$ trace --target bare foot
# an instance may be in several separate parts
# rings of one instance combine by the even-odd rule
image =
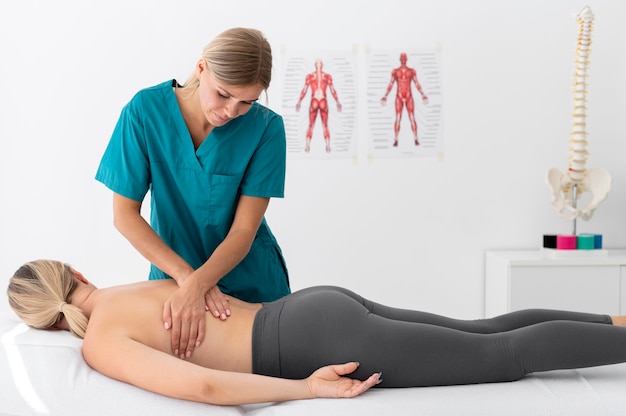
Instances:
[[[622,315],[618,316],[611,316],[612,321],[613,325],[618,326],[626,326],[626,316]]]

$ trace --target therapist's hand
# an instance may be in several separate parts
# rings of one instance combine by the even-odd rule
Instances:
[[[229,317],[231,313],[229,305],[229,300],[227,296],[223,294],[216,285],[209,290],[205,296],[205,300],[208,310],[213,316],[222,320],[226,320],[228,316]]]
[[[163,310],[163,320],[165,328],[171,331],[171,346],[173,354],[183,359],[190,357],[194,349],[204,340],[205,332],[205,323],[207,307],[205,301],[205,295],[200,288],[193,283],[193,279],[188,279],[177,290],[173,292],[165,302]]]

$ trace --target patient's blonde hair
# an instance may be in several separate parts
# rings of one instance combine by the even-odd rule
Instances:
[[[270,86],[272,71],[272,53],[270,44],[259,30],[246,28],[232,28],[221,33],[203,48],[202,58],[206,60],[209,69],[219,82],[231,86],[245,86],[260,85],[266,90]],[[199,81],[194,70],[183,86],[192,93],[198,87]]]
[[[69,266],[58,261],[46,260],[37,260],[25,264],[11,277],[7,291],[11,308],[27,325],[39,329],[48,329],[58,324],[65,314],[71,332],[79,338],[84,338],[88,320],[81,309],[69,303],[73,292],[77,285],[73,272]]]

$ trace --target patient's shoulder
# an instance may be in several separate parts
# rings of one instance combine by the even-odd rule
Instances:
[[[90,339],[96,340],[94,348],[105,339],[115,339],[117,343],[120,337],[142,340],[152,332],[163,332],[162,314],[164,302],[172,291],[172,286],[168,284],[156,283],[155,285],[147,281],[136,284],[115,287],[101,291],[101,296],[91,314],[85,336],[86,346],[92,348],[89,344]]]

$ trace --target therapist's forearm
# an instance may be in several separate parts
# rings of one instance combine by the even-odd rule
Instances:
[[[219,280],[235,268],[248,254],[256,233],[248,230],[241,230],[239,231],[231,231],[206,262],[192,274],[193,278],[197,279],[196,284],[200,285],[202,289],[207,291],[218,283]]]
[[[193,268],[180,256],[170,248],[164,242],[141,215],[127,214],[125,215],[116,216],[114,225],[118,230],[131,244],[141,255],[165,273],[172,277],[178,282],[183,281],[187,276],[193,272]]]

